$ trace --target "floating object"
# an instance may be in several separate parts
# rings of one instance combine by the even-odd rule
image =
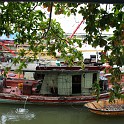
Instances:
[[[83,105],[86,107],[93,113],[100,115],[107,115],[111,116],[124,115],[124,99],[115,99],[115,101],[111,102],[108,101],[110,100],[100,100],[97,102],[98,101],[90,102],[89,102]]]

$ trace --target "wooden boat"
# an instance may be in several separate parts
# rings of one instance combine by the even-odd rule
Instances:
[[[33,104],[44,105],[48,104],[55,105],[71,105],[75,104],[76,105],[80,105],[90,101],[93,101],[97,99],[97,96],[94,94],[93,96],[93,83],[95,83],[98,79],[99,81],[99,71],[103,69],[103,67],[101,66],[89,66],[82,70],[81,67],[76,66],[74,67],[61,66],[61,67],[56,66],[52,66],[46,67],[43,66],[39,67],[40,66],[36,67],[36,70],[23,70],[24,74],[25,73],[27,72],[34,73],[34,76],[35,80],[23,79],[17,78],[19,79],[10,78],[5,80],[0,80],[0,103],[21,104]],[[109,97],[109,93],[105,91],[107,90],[105,89],[104,88],[100,95],[100,99],[106,99]]]
[[[111,116],[124,115],[124,99],[115,99],[115,102],[109,102],[109,100],[100,100],[99,102],[95,101],[93,102],[89,102],[83,105],[86,107],[92,112],[99,115],[107,115]]]

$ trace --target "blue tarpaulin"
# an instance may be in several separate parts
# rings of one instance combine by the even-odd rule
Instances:
[[[15,34],[10,34],[8,38],[4,33],[1,37],[0,35],[0,40],[12,40],[12,41],[16,39],[16,37],[17,33],[13,33]]]

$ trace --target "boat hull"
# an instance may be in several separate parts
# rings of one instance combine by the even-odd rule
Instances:
[[[104,115],[115,116],[120,115],[118,116],[124,115],[124,111],[106,111],[98,110],[90,109],[91,112],[99,115]]]
[[[42,105],[83,105],[84,103],[88,103],[87,102],[96,100],[98,98],[94,95],[95,96],[65,96],[67,97],[63,96],[46,96],[38,95],[40,96],[30,95],[32,96],[24,95],[20,95],[0,93],[0,103],[15,104],[27,104]],[[102,94],[100,97],[100,99],[106,99],[110,96],[107,93],[106,94]]]

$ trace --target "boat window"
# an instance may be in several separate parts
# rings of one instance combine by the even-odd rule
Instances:
[[[45,74],[43,74],[35,72],[34,75],[34,79],[37,80],[41,80],[42,79],[43,81]]]

